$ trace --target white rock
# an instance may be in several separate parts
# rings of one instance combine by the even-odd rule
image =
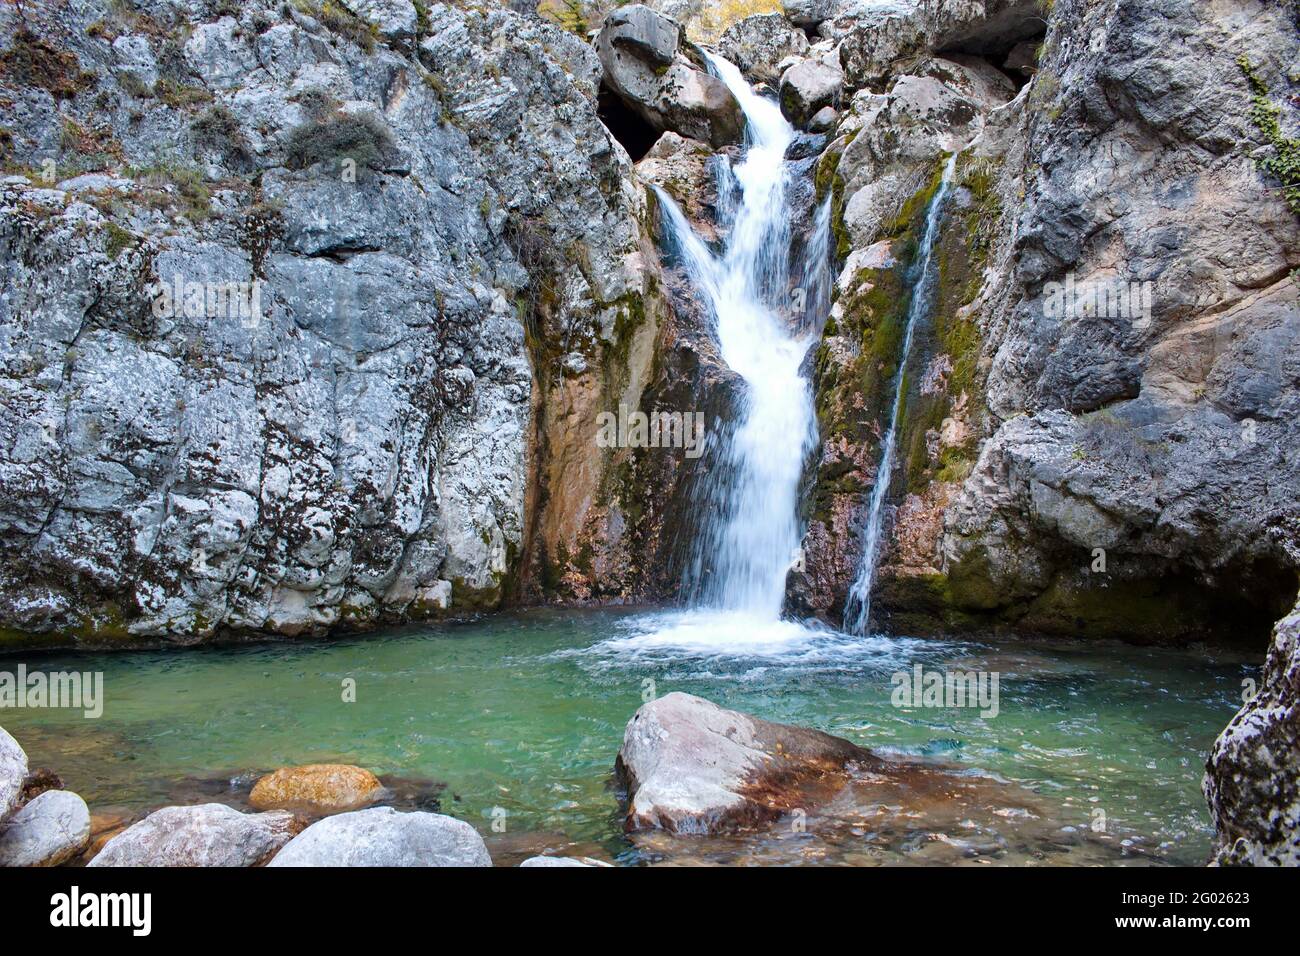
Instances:
[[[28,766],[26,754],[13,737],[0,726],[0,821],[4,820],[17,805],[28,770]]]
[[[491,866],[492,862],[482,839],[471,825],[444,815],[425,812],[399,812],[390,807],[378,807],[329,817],[310,826],[288,843],[270,863],[272,867],[322,866],[337,867],[399,866],[406,867]]]
[[[71,791],[51,790],[40,794],[19,810],[0,830],[0,867],[53,867],[65,862],[84,850],[90,839],[90,814],[84,799]]]
[[[293,814],[283,811],[247,814],[221,804],[161,808],[111,839],[88,865],[97,867],[176,866],[246,867],[260,863],[290,840],[294,823]]]

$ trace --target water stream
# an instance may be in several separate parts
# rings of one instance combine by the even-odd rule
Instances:
[[[940,183],[931,201],[911,277],[912,295],[905,321],[905,330],[893,386],[894,397],[891,404],[887,428],[881,443],[876,478],[871,492],[863,535],[862,553],[857,573],[848,593],[843,616],[846,630],[855,634],[865,634],[870,623],[871,593],[880,552],[884,510],[894,465],[897,427],[906,384],[905,372],[917,323],[929,313],[932,303],[934,282],[930,265],[941,222],[943,208],[958,156],[956,151],[946,162]]]
[[[724,170],[721,197],[736,196],[734,207],[723,209],[722,218],[730,223],[722,252],[716,254],[694,231],[670,196],[659,192],[667,243],[676,253],[712,317],[722,359],[745,381],[745,395],[739,419],[719,444],[715,484],[687,573],[686,590],[693,605],[724,614],[732,624],[723,630],[734,635],[755,628],[786,632],[780,621],[787,572],[799,542],[797,515],[799,484],[804,460],[816,437],[811,389],[799,368],[812,342],[809,331],[787,318],[791,260],[791,235],[785,154],[795,134],[775,103],[755,94],[731,63],[714,57],[713,68],[735,94],[748,119],[745,150],[741,162]]]

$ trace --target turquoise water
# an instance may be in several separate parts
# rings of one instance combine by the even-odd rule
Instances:
[[[1207,749],[1238,706],[1242,679],[1256,672],[1250,658],[1223,652],[1145,649],[1114,644],[1046,643],[982,644],[848,636],[785,625],[765,629],[705,616],[625,611],[533,611],[456,626],[409,629],[355,639],[92,655],[60,654],[0,658],[0,669],[102,670],[106,702],[102,719],[56,710],[0,710],[0,722],[26,747],[33,765],[53,768],[96,809],[123,808],[139,813],[169,803],[216,799],[240,805],[254,773],[289,764],[336,761],[365,766],[384,776],[404,804],[437,808],[479,826],[500,863],[537,851],[582,852],[622,862],[922,862],[1203,863],[1211,830],[1200,787]],[[890,755],[943,764],[992,789],[978,799],[842,814],[811,834],[778,825],[770,834],[731,840],[625,838],[611,772],[626,722],[646,696],[682,690],[767,719],[817,727]],[[891,674],[916,664],[998,672],[1001,712],[990,720],[963,709],[902,709],[891,706]],[[356,703],[342,701],[348,677],[356,681]]]

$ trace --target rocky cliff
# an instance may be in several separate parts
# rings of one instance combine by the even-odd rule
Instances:
[[[651,371],[662,310],[644,190],[632,180],[629,157],[597,117],[600,62],[589,44],[541,20],[500,9],[394,4],[160,3],[23,4],[1,14],[0,116],[6,172],[0,206],[4,275],[0,330],[4,340],[0,424],[0,620],[5,640],[112,643],[158,637],[181,640],[248,631],[292,634],[490,608],[564,579],[581,536],[599,539],[607,592],[622,593],[632,564],[614,457],[594,447],[594,408],[637,407]]]
[[[837,200],[844,271],[816,366],[823,445],[809,506],[808,570],[791,578],[792,597],[804,610],[835,620],[860,552],[861,512],[872,482],[887,387],[894,375],[907,272],[941,155],[961,151],[940,242],[937,302],[906,368],[899,469],[891,480],[888,542],[875,590],[879,624],[915,631],[1000,629],[1170,641],[1242,635],[1258,643],[1295,597],[1300,525],[1297,448],[1300,227],[1285,170],[1269,158],[1294,154],[1297,35],[1294,7],[1279,3],[1057,2],[1039,11],[1024,4],[972,4],[964,26],[955,4],[936,20],[923,5],[878,4],[889,11],[867,22],[860,3],[818,23],[835,42],[849,100],[823,164]],[[1046,27],[1027,66],[1023,39]]]

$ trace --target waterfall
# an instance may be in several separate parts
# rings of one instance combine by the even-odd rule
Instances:
[[[746,382],[742,409],[728,436],[716,445],[705,501],[696,501],[702,523],[686,573],[685,590],[690,602],[768,622],[780,620],[786,575],[800,540],[796,509],[802,466],[816,436],[811,389],[799,368],[812,341],[805,328],[795,328],[785,315],[790,303],[791,213],[787,203],[785,153],[795,134],[776,104],[755,94],[732,63],[710,55],[714,70],[736,97],[748,120],[743,160],[724,173],[721,192],[735,192],[735,206],[723,211],[730,224],[722,251],[716,254],[695,234],[672,198],[657,189],[667,239],[684,265],[692,284],[710,311],[723,361]]]
[[[879,554],[884,502],[889,488],[894,460],[898,419],[904,396],[905,372],[917,321],[929,312],[933,287],[930,264],[941,221],[942,206],[948,190],[958,154],[954,152],[945,165],[940,184],[929,206],[923,234],[911,277],[912,295],[905,321],[905,331],[894,382],[894,394],[887,431],[882,442],[878,468],[870,499],[863,539],[863,549],[858,571],[845,603],[844,616],[845,628],[855,634],[864,634],[869,623],[871,595]]]

